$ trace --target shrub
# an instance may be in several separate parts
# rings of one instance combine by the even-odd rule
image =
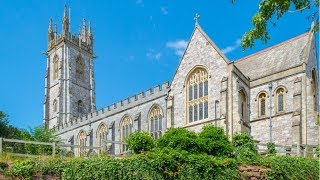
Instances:
[[[138,131],[130,134],[127,140],[129,149],[134,151],[134,153],[139,153],[149,151],[153,149],[154,147],[154,141],[152,137],[146,132],[140,131]]]
[[[275,155],[276,153],[275,144],[271,142],[268,142],[267,145],[267,153],[270,155]]]
[[[5,170],[9,167],[7,163],[4,162],[0,162],[0,172]]]
[[[19,161],[13,164],[11,168],[8,173],[10,175],[12,175],[18,178],[22,179],[31,179],[34,171],[35,169],[35,161],[31,159],[23,161]]]
[[[260,159],[260,164],[264,166],[269,167],[272,169],[268,171],[267,170],[268,179],[272,180],[291,179],[299,179],[318,180],[319,178],[319,160],[317,159],[300,157],[284,156],[267,156]]]
[[[166,147],[174,149],[183,150],[184,150],[191,153],[197,153],[201,152],[201,148],[199,143],[198,141],[198,137],[196,133],[183,128],[173,128],[168,130],[165,134],[156,141],[156,148],[161,149],[165,148]]]
[[[208,126],[204,126],[202,130],[199,134],[199,140],[201,147],[202,151],[210,155],[217,156],[231,156],[233,151],[231,143],[229,141],[227,136],[222,128],[211,125],[206,125]]]
[[[234,135],[233,138],[234,154],[236,158],[239,162],[256,162],[258,157],[258,152],[255,146],[255,144],[252,138],[245,132]]]

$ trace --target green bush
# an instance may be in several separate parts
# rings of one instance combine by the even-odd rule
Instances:
[[[33,172],[35,171],[35,164],[36,166],[35,160],[31,159],[27,159],[29,160],[19,161],[13,164],[11,168],[8,173],[10,175],[14,175],[14,176],[19,178],[20,179],[32,179]]]
[[[8,168],[8,164],[4,162],[0,162],[0,170],[4,170]]]
[[[233,149],[232,145],[229,141],[227,136],[222,128],[211,125],[206,125],[208,126],[204,126],[202,130],[199,134],[199,140],[201,147],[202,151],[208,154],[209,155],[218,156],[220,157],[225,156],[229,157],[232,155]]]
[[[258,152],[254,142],[252,138],[245,132],[241,133],[239,133],[233,136],[233,141],[232,141],[234,148],[234,154],[236,158],[239,162],[245,163],[250,162],[248,163],[256,162],[258,157]]]
[[[149,134],[149,133],[143,131],[139,131],[130,134],[127,140],[129,149],[132,150],[133,150],[134,153],[139,153],[149,151],[153,149],[154,147],[154,140]]]
[[[271,142],[268,142],[267,145],[267,153],[270,155],[275,155],[276,153],[275,144]]]
[[[266,167],[270,167],[272,169],[268,171],[267,170],[268,179],[273,180],[295,179],[299,179],[318,180],[319,178],[319,161],[318,159],[310,158],[299,157],[283,156],[267,156],[260,159],[260,164]]]
[[[166,147],[179,150],[183,150],[187,151],[191,153],[197,153],[201,152],[201,148],[200,144],[198,140],[198,136],[195,132],[187,130],[188,129],[182,128],[173,128],[168,130],[165,134],[156,141],[156,148],[161,149],[165,148]]]

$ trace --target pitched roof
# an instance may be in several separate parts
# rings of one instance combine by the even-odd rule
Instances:
[[[243,73],[251,79],[256,79],[292,68],[297,66],[303,63],[303,59],[302,57],[304,48],[305,48],[308,42],[309,36],[309,32],[308,32],[288,40],[281,43],[258,52],[248,56],[235,61],[234,63]]]

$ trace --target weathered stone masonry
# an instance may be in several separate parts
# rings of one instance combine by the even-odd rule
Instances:
[[[200,131],[205,124],[213,124],[223,128],[230,137],[239,132],[247,131],[257,140],[268,143],[270,130],[269,123],[270,114],[272,119],[272,141],[279,144],[319,144],[319,128],[316,124],[318,116],[319,94],[318,87],[319,81],[317,52],[313,32],[308,32],[262,51],[235,61],[230,61],[206,34],[197,22],[189,42],[170,84],[166,82],[106,107],[99,110],[95,108],[95,91],[94,68],[93,36],[90,24],[87,29],[85,20],[79,35],[71,34],[69,30],[69,19],[67,10],[65,9],[62,26],[62,32],[60,36],[50,22],[48,33],[47,67],[44,109],[44,122],[47,128],[57,128],[56,135],[60,136],[63,142],[69,144],[76,144],[85,143],[85,145],[100,146],[102,140],[122,141],[131,132],[145,130],[156,138],[164,133],[168,128],[183,127],[195,131]],[[118,154],[126,150],[124,146],[109,143],[107,147],[112,154]],[[199,82],[193,86],[186,83],[190,81]],[[71,148],[77,154],[82,153],[79,149]],[[197,76],[189,76],[197,72]],[[98,129],[104,127],[103,132]],[[124,126],[125,122],[129,126]]]

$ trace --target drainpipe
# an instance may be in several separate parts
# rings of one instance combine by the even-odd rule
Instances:
[[[270,96],[269,94],[270,103],[269,110],[270,110],[269,115],[269,142],[272,142],[272,81],[269,85],[269,92]]]

